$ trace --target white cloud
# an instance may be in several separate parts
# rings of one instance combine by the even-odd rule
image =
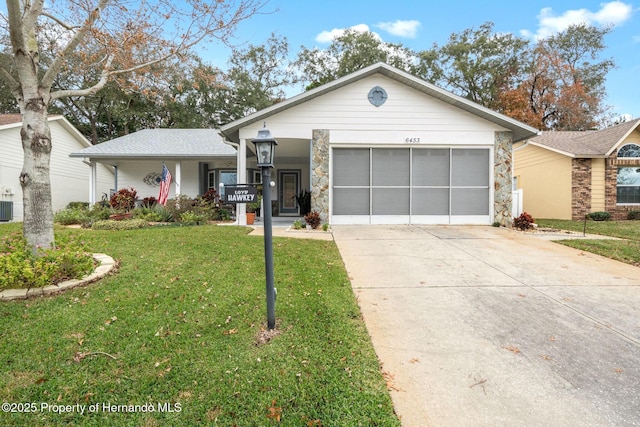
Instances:
[[[520,30],[521,35],[536,39],[541,39],[562,31],[574,24],[585,24],[602,26],[622,24],[629,19],[633,13],[633,6],[619,1],[614,1],[606,3],[602,3],[600,10],[593,12],[584,8],[581,9],[569,10],[560,15],[555,14],[551,7],[542,8],[538,16],[539,28],[535,34],[527,30]]]
[[[368,25],[364,24],[359,24],[348,28],[338,29],[333,29],[330,31],[324,31],[316,36],[315,40],[320,43],[330,43],[335,39],[341,36],[348,30],[352,30],[358,32],[369,32],[370,30]],[[373,33],[376,37],[380,38],[377,34]]]
[[[401,20],[397,20],[393,22],[384,22],[378,23],[375,27],[379,28],[393,35],[401,37],[411,38],[415,38],[417,35],[417,31],[421,25],[420,21],[415,20],[411,20],[405,21]]]

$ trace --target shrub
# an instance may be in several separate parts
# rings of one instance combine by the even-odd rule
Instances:
[[[81,210],[88,210],[89,208],[89,203],[87,202],[76,201],[74,202],[69,202],[67,206],[66,205],[66,209]]]
[[[602,211],[600,212],[593,212],[588,214],[587,216],[594,221],[605,221],[610,220],[611,216],[609,212]]]
[[[127,212],[132,210],[135,206],[136,201],[137,197],[137,191],[132,187],[128,188],[123,188],[119,190],[111,196],[110,201],[110,206],[118,211]]]
[[[313,211],[305,215],[304,218],[307,224],[313,229],[318,229],[321,223],[320,213]]]
[[[74,278],[79,279],[89,274],[94,268],[94,260],[91,254],[85,249],[83,244],[70,238],[56,238],[57,245],[55,249],[39,249],[36,257],[27,246],[26,240],[18,233],[13,233],[0,239],[0,289],[23,288],[41,287],[57,284],[65,280]]]
[[[158,205],[154,206],[153,210],[158,216],[158,222],[170,222],[174,221],[174,218],[172,214],[165,206],[157,204]]]
[[[533,227],[534,220],[532,216],[526,212],[523,212],[519,217],[515,218],[514,219],[514,227],[520,230],[527,230]]]
[[[202,215],[200,215],[190,211],[181,214],[180,219],[181,222],[187,224],[198,224],[205,221],[207,219]]]
[[[307,190],[303,190],[296,196],[296,200],[299,206],[301,215],[307,215],[311,210],[311,192]]]
[[[68,207],[64,209],[59,211],[54,214],[54,222],[63,225],[81,224],[85,222],[89,219],[89,211],[85,209],[71,208]]]
[[[150,197],[146,197],[142,199],[142,206],[147,208],[151,208],[155,206],[157,204],[157,200],[155,197],[151,196]]]
[[[305,228],[305,224],[304,223],[301,219],[296,219],[293,224],[293,228],[297,230]]]
[[[133,219],[129,220],[118,221],[114,220],[100,220],[94,222],[91,228],[94,230],[126,230],[142,228],[148,226],[147,220],[139,219]]]
[[[216,190],[215,189],[211,189],[204,193],[201,197],[201,199],[207,203],[211,205],[215,205],[218,201],[219,197]]]
[[[168,200],[165,207],[169,213],[173,216],[174,220],[179,220],[182,214],[186,212],[191,211],[193,206],[198,203],[186,195],[182,194],[180,195]]]
[[[329,223],[324,223],[322,226],[322,230],[324,231],[328,231],[330,228],[330,227]]]
[[[640,219],[640,211],[630,211],[629,213],[628,211],[627,218],[629,220],[636,220]]]
[[[154,208],[146,207],[142,207],[134,210],[133,213],[133,218],[137,219],[141,219],[150,222],[161,222],[161,217],[159,213]]]
[[[227,221],[231,219],[231,210],[226,208],[221,208],[217,210],[217,217],[216,219]]]

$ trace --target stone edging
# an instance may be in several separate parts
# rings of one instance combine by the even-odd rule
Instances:
[[[17,289],[7,289],[0,292],[0,301],[8,301],[22,299],[27,299],[32,297],[48,295],[88,284],[103,278],[115,268],[116,264],[113,258],[105,254],[96,254],[92,257],[101,264],[91,274],[81,279],[73,279],[62,282],[56,285],[51,285],[41,288]]]

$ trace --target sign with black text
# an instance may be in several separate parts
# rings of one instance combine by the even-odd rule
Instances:
[[[238,203],[250,203],[258,201],[257,192],[257,188],[254,186],[225,186],[225,202],[233,204]]]

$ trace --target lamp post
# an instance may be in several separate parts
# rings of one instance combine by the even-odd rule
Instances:
[[[267,315],[268,330],[275,329],[275,293],[274,280],[273,257],[272,232],[271,191],[271,169],[273,166],[273,161],[275,149],[277,142],[266,127],[266,122],[263,128],[258,131],[257,137],[252,140],[255,146],[257,161],[257,166],[261,168],[263,188],[263,205],[265,261],[266,283]]]

